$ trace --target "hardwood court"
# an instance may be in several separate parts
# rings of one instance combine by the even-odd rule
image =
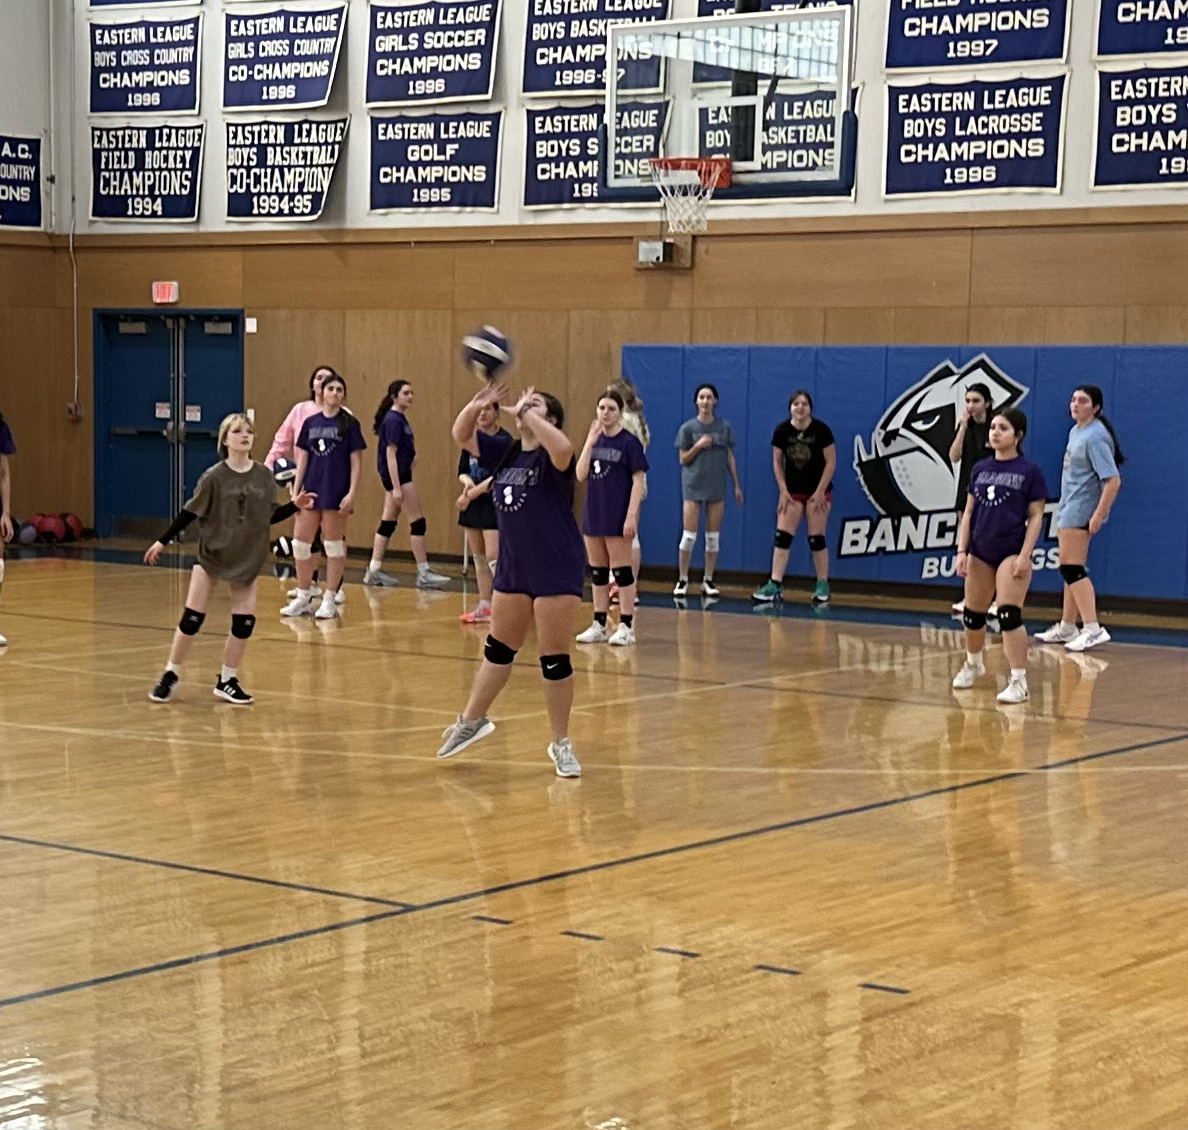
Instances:
[[[216,602],[175,704],[147,703],[185,592],[183,572],[47,559],[11,563],[0,616],[12,644],[0,662],[0,1126],[116,1130],[685,1130],[823,1128],[1170,1128],[1188,1125],[1188,876],[1182,820],[1188,795],[1188,652],[1117,643],[1082,660],[1034,656],[1030,705],[997,710],[990,685],[958,697],[949,689],[961,638],[946,628],[854,622],[842,607],[813,620],[645,607],[636,650],[580,649],[574,739],[585,774],[579,782],[553,776],[532,644],[495,712],[497,733],[447,764],[432,755],[468,688],[484,631],[459,627],[460,595],[352,587],[340,623],[280,622],[283,585],[262,581],[261,621],[242,674],[258,704],[237,710],[210,696],[227,611]]]

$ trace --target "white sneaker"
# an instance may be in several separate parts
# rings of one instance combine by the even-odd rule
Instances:
[[[1103,627],[1099,627],[1096,631],[1091,632],[1087,629],[1083,629],[1074,637],[1065,643],[1066,649],[1072,652],[1081,652],[1105,643],[1109,642],[1111,638],[1107,630]]]
[[[8,640],[2,635],[0,635],[0,648],[7,646]]]
[[[581,774],[581,767],[576,757],[572,743],[569,738],[563,738],[560,742],[550,743],[548,750],[548,754],[555,766],[557,776],[568,778],[579,778]]]
[[[316,619],[323,620],[333,619],[339,615],[337,604],[334,593],[328,591],[323,594],[319,607],[314,614]]]
[[[340,587],[334,594],[334,600],[336,605],[341,606],[345,604],[346,598],[346,592],[345,587]]]
[[[476,720],[466,720],[459,714],[455,723],[445,729],[442,733],[442,738],[446,740],[436,753],[437,758],[449,758],[460,752],[471,744],[494,732],[495,726],[486,716]]]
[[[280,610],[280,614],[287,617],[298,617],[308,615],[312,612],[312,597],[302,596],[298,591],[291,601]]]
[[[1050,628],[1037,634],[1036,638],[1043,643],[1066,643],[1076,638],[1079,633],[1075,626],[1065,626],[1064,621],[1058,621]]]
[[[967,658],[952,682],[952,688],[957,689],[967,689],[973,686],[976,679],[985,674],[984,662],[980,657],[976,663],[971,663]]]
[[[399,582],[397,578],[381,570],[373,570],[369,568],[365,571],[362,584],[369,587],[397,587]]]
[[[720,590],[716,587],[711,579],[703,579],[701,586],[701,595],[707,597],[716,597],[720,596]]]
[[[322,589],[318,583],[314,581],[309,590],[310,599],[315,599],[322,595]],[[296,598],[300,591],[297,587],[288,591],[287,596],[291,599]]]
[[[1020,677],[1012,676],[1003,690],[997,694],[996,699],[999,703],[1008,704],[1019,704],[1029,701],[1029,691],[1026,676]]]
[[[606,626],[594,621],[589,628],[578,634],[575,638],[576,642],[583,643],[603,643],[608,642],[609,636]]]
[[[418,573],[416,580],[416,586],[419,588],[435,588],[449,583],[450,577],[439,574],[430,570]]]
[[[633,627],[629,627],[620,623],[609,637],[608,643],[613,646],[625,646],[634,645],[636,641],[635,635]]]
[[[956,615],[960,615],[963,613],[965,605],[964,600],[952,603],[951,608],[952,613]]]
[[[687,579],[682,578],[678,580],[673,589],[672,595],[677,598],[683,598],[687,596],[688,583]]]

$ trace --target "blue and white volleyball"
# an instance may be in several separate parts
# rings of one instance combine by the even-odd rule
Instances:
[[[275,481],[279,485],[286,485],[292,482],[295,477],[296,471],[296,465],[294,461],[282,457],[277,459],[274,464],[273,469]]]
[[[495,377],[512,359],[512,348],[506,336],[494,326],[486,325],[462,338],[462,348],[463,358],[467,366],[475,370],[480,379],[489,380]]]

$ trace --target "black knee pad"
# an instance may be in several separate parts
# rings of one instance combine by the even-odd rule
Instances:
[[[197,634],[205,619],[205,614],[186,607],[184,610],[177,628],[185,635],[192,636]]]
[[[391,538],[394,534],[397,528],[397,520],[381,520],[378,525],[377,530],[377,534],[382,537]]]
[[[774,538],[774,546],[779,549],[789,549],[793,543],[793,534],[789,532],[777,529]]]
[[[967,606],[963,611],[962,616],[962,620],[965,627],[969,630],[974,631],[985,628],[987,620],[987,616],[986,612],[978,612],[971,609]]]
[[[807,540],[810,551],[815,552],[827,549],[827,543],[824,535],[810,535]]]
[[[256,622],[256,616],[248,614],[232,614],[231,621],[231,635],[238,639],[249,639],[253,633]]]
[[[540,662],[544,679],[550,681],[560,681],[570,677],[573,673],[570,657],[566,653],[556,655],[541,655]]]
[[[609,584],[611,575],[609,567],[605,566],[590,566],[590,574],[592,585],[596,587],[603,587]]]
[[[1088,570],[1083,564],[1063,565],[1059,565],[1059,571],[1065,584],[1072,585],[1088,576]]]
[[[632,566],[628,565],[614,568],[612,571],[615,583],[620,589],[634,584],[636,579]]]
[[[514,662],[516,651],[488,634],[484,649],[484,658],[496,665],[508,665]]]
[[[411,535],[416,536],[424,536],[427,531],[427,521],[423,517],[410,522],[409,529]]]
[[[1023,626],[1022,608],[1016,605],[1000,604],[997,611],[997,616],[1000,629],[1003,633],[1017,629]]]

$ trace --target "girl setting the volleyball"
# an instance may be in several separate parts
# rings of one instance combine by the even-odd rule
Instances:
[[[314,495],[298,490],[290,503],[274,506],[275,485],[271,469],[249,458],[255,430],[245,415],[234,414],[223,419],[218,432],[218,449],[224,460],[207,470],[199,479],[193,495],[168,528],[145,552],[144,563],[156,566],[166,545],[196,520],[199,532],[197,562],[193,567],[185,606],[174,636],[167,667],[148,698],[161,704],[170,701],[180,676],[182,666],[203,623],[209,597],[216,580],[227,581],[231,591],[231,629],[224,648],[223,665],[213,691],[215,696],[234,705],[250,705],[254,699],[239,685],[238,668],[255,627],[258,576],[269,554],[269,526],[313,505]]]

